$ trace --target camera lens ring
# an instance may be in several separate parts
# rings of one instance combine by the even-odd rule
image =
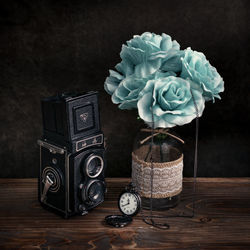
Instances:
[[[98,155],[94,154],[90,154],[92,155],[89,155],[85,162],[85,169],[87,176],[91,178],[95,178],[100,175],[102,171],[104,166],[104,162],[102,157]],[[91,175],[89,167],[91,162],[96,159],[100,162],[100,166],[98,166],[99,168],[97,172],[93,175]]]
[[[87,202],[89,201],[95,204],[97,204],[101,202],[104,198],[105,190],[105,183],[104,185],[103,181],[97,180],[92,180],[87,184],[85,190],[83,187],[81,190],[82,196],[82,200]],[[91,188],[92,188],[94,187],[96,192],[97,191],[96,188],[99,188],[99,190],[98,192],[93,194],[94,195],[90,195],[91,190],[92,192]]]

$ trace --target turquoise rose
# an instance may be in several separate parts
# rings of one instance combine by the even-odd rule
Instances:
[[[162,64],[167,64],[167,61],[176,56],[177,53],[180,49],[180,45],[174,40],[173,42],[170,36],[163,33],[162,35],[158,35],[149,32],[145,32],[140,36],[136,35],[129,41],[127,41],[127,45],[123,45],[120,55],[122,60],[120,64],[116,65],[116,69],[120,72],[125,76],[133,74],[139,78],[145,78],[154,73],[161,68]]]
[[[146,82],[142,79],[135,78],[131,77],[127,77],[123,80],[122,80],[120,84],[115,91],[112,96],[112,102],[116,104],[120,104],[119,107],[121,109],[129,109],[136,108],[137,106],[138,96],[140,92],[145,86]]]
[[[215,67],[211,66],[211,65],[203,53],[197,52],[190,49],[192,48],[188,48],[184,51],[184,55],[182,59],[182,71],[180,76],[183,78],[189,78],[196,83],[201,87],[203,91],[203,95],[206,101],[211,100],[215,101],[215,97],[220,99],[219,93],[224,91],[224,82],[222,78],[217,71]]]
[[[168,128],[173,127],[177,125],[183,125],[188,123],[192,121],[196,116],[196,111],[193,100],[193,97],[196,103],[198,109],[199,117],[202,115],[205,105],[204,106],[205,101],[202,95],[202,91],[197,86],[193,86],[193,82],[188,80],[173,76],[148,81],[144,89],[139,93],[139,99],[137,104],[139,115],[149,126],[152,126],[152,122],[154,121],[154,128],[160,127],[164,128]],[[152,112],[153,114],[153,121],[152,118]]]
[[[132,75],[137,79],[147,79],[158,71],[173,72],[180,72],[182,64],[180,59],[183,55],[183,51],[180,51],[180,45],[174,40],[173,42],[170,36],[163,33],[162,35],[158,35],[148,32],[146,32],[141,35],[135,35],[132,40],[127,41],[127,44],[122,46],[122,49],[120,54],[122,61],[115,66],[115,67],[118,72],[111,70],[109,72],[110,76],[106,78],[104,86],[105,90],[111,95],[112,95],[122,80]]]
[[[120,109],[130,109],[137,108],[137,103],[139,95],[139,94],[145,86],[146,85],[148,80],[156,79],[169,76],[171,75],[175,75],[175,73],[173,72],[160,72],[158,71],[154,74],[149,76],[149,78],[136,78],[132,75],[127,77],[123,79],[122,80],[119,85],[115,90],[112,95],[112,99],[113,103],[118,104]]]
[[[104,85],[104,88],[108,94],[112,95],[116,89],[119,85],[120,83],[124,78],[124,76],[115,71],[111,70],[109,70],[110,76],[106,78]]]

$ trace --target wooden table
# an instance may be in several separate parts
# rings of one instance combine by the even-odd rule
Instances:
[[[196,202],[197,212],[195,218],[169,218],[170,229],[165,231],[154,228],[144,223],[139,216],[135,217],[131,225],[120,229],[107,226],[104,222],[104,216],[111,214],[118,214],[117,199],[120,192],[130,179],[112,179],[107,179],[108,191],[105,202],[85,216],[76,216],[66,220],[42,208],[37,201],[37,179],[0,179],[0,249],[12,248],[56,249],[54,248],[75,249],[129,249],[133,248],[144,249],[229,249],[250,249],[250,178],[199,178],[197,184],[197,193]],[[186,178],[184,182],[184,189],[182,193],[182,201],[174,212],[190,212],[191,202],[192,179]],[[165,214],[172,213],[168,210]]]

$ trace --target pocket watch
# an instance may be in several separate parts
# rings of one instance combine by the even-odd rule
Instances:
[[[118,205],[120,212],[127,216],[134,216],[140,211],[141,207],[141,199],[138,193],[135,189],[131,183],[130,185],[126,187],[124,191],[120,194],[118,201]]]
[[[122,215],[110,215],[105,217],[105,219],[106,223],[115,227],[122,227],[126,226],[132,222],[132,216],[134,216],[140,211],[141,207],[141,200],[140,196],[131,183],[130,185],[125,188],[125,189],[120,195],[118,199],[118,205],[120,212],[121,210]]]

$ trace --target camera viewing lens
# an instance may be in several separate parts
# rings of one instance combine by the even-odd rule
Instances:
[[[86,171],[87,175],[91,178],[95,178],[96,177],[101,173],[103,169],[103,165],[104,165],[102,157],[101,157],[97,155],[92,154],[87,158],[85,166],[86,166]]]
[[[98,181],[96,181],[92,183],[89,187],[88,192],[87,190],[88,198],[88,199],[92,201],[93,202],[97,203],[101,202],[104,198],[104,194],[105,188],[102,182]]]

